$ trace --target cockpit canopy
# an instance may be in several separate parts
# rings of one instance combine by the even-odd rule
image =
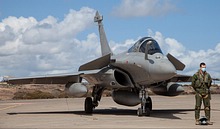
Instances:
[[[149,43],[148,52],[148,54],[152,55],[156,53],[161,53],[162,55],[162,52],[159,45],[158,44],[155,40],[149,37],[144,37],[142,38],[135,43],[128,51],[128,53],[135,52],[140,52],[145,53],[146,45],[148,43]]]

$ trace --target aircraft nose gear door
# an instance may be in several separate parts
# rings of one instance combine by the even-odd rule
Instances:
[[[143,85],[139,93],[139,94],[141,101],[141,106],[142,107],[138,108],[137,113],[138,116],[150,116],[150,112],[152,109],[152,101],[150,97],[149,97],[145,87]]]

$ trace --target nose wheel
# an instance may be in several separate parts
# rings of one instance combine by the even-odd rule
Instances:
[[[139,116],[150,116],[150,112],[152,111],[152,100],[151,99],[148,95],[144,87],[142,87],[142,89],[140,91],[141,107],[139,109],[138,107],[137,114]]]
[[[150,116],[150,112],[152,111],[152,101],[150,97],[149,96],[147,100],[146,98],[146,101],[145,106],[140,106],[142,107],[138,108],[137,113],[138,116]]]

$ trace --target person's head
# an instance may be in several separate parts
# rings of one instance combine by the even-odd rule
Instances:
[[[206,65],[203,61],[201,64],[200,62],[200,70],[204,72],[206,72]]]

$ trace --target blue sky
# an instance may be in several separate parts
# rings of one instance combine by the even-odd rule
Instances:
[[[210,48],[214,48],[217,43],[220,42],[219,36],[220,32],[220,16],[219,18],[220,7],[219,9],[220,1],[218,0],[192,0],[180,0],[170,1],[177,9],[169,13],[162,16],[147,16],[124,18],[119,17],[112,15],[114,8],[120,5],[121,1],[117,0],[106,1],[98,0],[47,0],[49,1],[41,0],[0,0],[0,18],[1,20],[9,16],[24,17],[34,17],[38,20],[41,20],[45,18],[49,15],[53,16],[61,20],[63,19],[65,14],[67,14],[70,9],[78,10],[83,7],[89,7],[98,10],[104,16],[105,20],[105,28],[108,35],[108,39],[115,40],[120,42],[128,38],[134,38],[138,36],[143,36],[147,34],[147,29],[151,29],[154,31],[158,31],[162,32],[166,36],[175,38],[182,43],[189,49],[196,50]],[[82,35],[82,37],[86,35]]]
[[[35,58],[35,60],[30,60],[30,62],[23,62],[23,64],[17,60],[19,53],[26,53],[16,49],[24,47],[25,48],[31,50],[31,45],[27,46],[23,46],[20,44],[25,44],[24,39],[19,39],[22,37],[29,37],[24,31],[31,29],[27,27],[35,28],[45,22],[53,22],[53,25],[56,26],[67,20],[67,16],[75,12],[81,14],[82,8],[86,7],[87,12],[93,14],[97,9],[104,17],[104,25],[108,40],[110,41],[110,45],[117,51],[119,52],[128,48],[124,44],[132,44],[128,41],[134,41],[143,36],[151,36],[161,41],[160,44],[165,54],[166,53],[170,52],[175,55],[187,65],[185,73],[190,74],[196,71],[199,61],[206,61],[210,67],[211,73],[216,76],[220,76],[220,70],[218,67],[220,61],[218,49],[218,45],[220,44],[220,19],[219,14],[220,10],[219,6],[220,2],[219,0],[144,0],[121,0],[111,0],[109,1],[97,0],[16,0],[0,0],[0,29],[4,27],[1,31],[5,34],[6,30],[15,35],[13,44],[10,39],[11,46],[15,45],[16,51],[11,47],[5,45],[10,43],[7,36],[0,36],[3,40],[0,44],[0,48],[5,54],[0,54],[0,61],[6,61],[6,57],[12,59],[17,58],[13,60],[17,65],[8,67],[7,63],[1,63],[0,72],[0,76],[6,75],[17,76],[21,76],[51,73],[55,73],[75,71],[80,64],[99,56],[99,52],[90,57],[83,58],[86,54],[92,55],[89,53],[81,54],[81,59],[76,61],[71,61],[65,60],[63,64],[58,64],[55,71],[49,68],[55,62],[46,60],[47,59],[51,57],[51,59],[58,60],[57,58],[50,55],[52,53],[39,52],[27,51],[31,54],[28,56],[18,58],[26,59]],[[73,28],[69,31],[73,38],[66,38],[64,39],[69,39],[68,45],[76,41],[79,45],[85,43],[84,46],[88,47],[88,50],[83,50],[87,52],[89,51],[94,52],[93,50],[98,51],[87,43],[89,41],[93,42],[97,45],[98,36],[97,25],[93,21],[93,17],[89,15],[88,18],[84,18],[82,22],[85,26],[81,28]],[[58,45],[61,44],[61,40],[53,39],[48,39],[48,36],[44,41],[56,41]],[[56,36],[56,31],[49,30],[46,34]],[[39,63],[38,55],[40,58],[40,62],[44,64],[43,68],[33,63]],[[70,53],[65,53],[65,57],[71,57]],[[14,24],[25,25],[21,27],[15,26]],[[9,23],[10,29],[5,29]],[[72,63],[67,66],[64,64],[67,63]],[[4,69],[10,68],[12,69],[9,71]],[[193,59],[197,59],[198,61],[193,62]],[[73,23],[74,25],[74,17],[72,17]],[[63,39],[66,35],[59,38]],[[29,33],[29,36],[35,34]],[[52,47],[55,51],[55,45]],[[74,54],[82,51],[76,51]],[[19,71],[14,71],[18,69],[22,69]],[[48,16],[52,16],[51,20]],[[61,66],[65,68],[60,69]],[[49,32],[55,32],[49,34]]]

